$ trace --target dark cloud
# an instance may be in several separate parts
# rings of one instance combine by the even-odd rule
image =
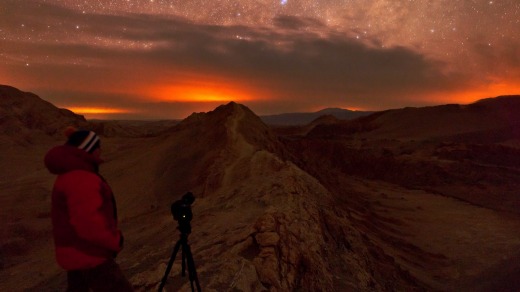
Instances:
[[[286,15],[282,15],[274,18],[274,23],[277,28],[294,30],[295,31],[299,31],[309,29],[324,29],[326,26],[320,21],[314,18],[304,17],[298,17]]]
[[[303,110],[310,107],[348,105],[370,109],[379,109],[418,104],[414,97],[422,94],[460,89],[469,86],[471,74],[454,71],[446,74],[445,65],[409,48],[397,46],[384,48],[377,39],[360,41],[333,30],[327,30],[323,22],[307,17],[281,16],[274,19],[274,28],[233,25],[225,26],[195,23],[180,17],[134,14],[84,14],[79,11],[56,6],[41,4],[37,7],[8,1],[7,10],[11,12],[1,24],[19,32],[20,39],[11,38],[2,43],[4,61],[13,74],[11,79],[26,80],[28,88],[40,89],[51,102],[65,104],[73,99],[77,104],[96,103],[145,110],[142,116],[156,114],[170,117],[183,112],[178,108],[196,109],[193,104],[143,102],[143,93],[137,89],[167,84],[173,85],[186,81],[187,76],[204,76],[208,79],[224,80],[257,90],[266,96],[254,96],[259,100],[250,102],[253,108],[261,113]],[[477,49],[484,60],[507,60],[518,68],[518,45],[504,46],[500,56],[485,46]],[[20,62],[28,62],[30,66],[20,66]],[[25,27],[18,27],[21,21]],[[28,35],[36,39],[28,40]],[[17,59],[12,56],[24,56]],[[155,94],[150,92],[148,98]]]

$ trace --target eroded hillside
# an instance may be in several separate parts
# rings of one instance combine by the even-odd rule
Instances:
[[[115,192],[125,234],[125,250],[116,258],[137,291],[155,290],[160,282],[178,235],[169,206],[187,191],[194,192],[192,231],[189,239],[203,291],[374,291],[475,290],[483,276],[490,288],[512,278],[507,272],[497,275],[498,267],[514,273],[520,245],[520,220],[516,214],[502,211],[519,202],[515,196],[518,168],[514,161],[517,154],[513,139],[501,143],[481,144],[436,140],[381,138],[370,131],[380,126],[370,123],[379,118],[380,114],[346,124],[337,120],[325,119],[320,132],[320,121],[289,134],[271,130],[250,109],[232,102],[211,112],[195,114],[175,125],[153,125],[153,131],[125,128],[122,123],[101,138],[106,163],[100,168]],[[2,229],[2,289],[62,290],[65,286],[65,276],[54,262],[50,233],[49,200],[53,177],[36,162],[21,165],[17,177],[1,183],[4,225]],[[18,145],[27,161],[39,161],[47,149],[60,141],[55,137],[40,144]],[[170,290],[189,291],[190,281],[179,276],[181,268],[179,254],[166,287]],[[459,199],[470,195],[475,201]],[[4,151],[19,152],[2,146]]]

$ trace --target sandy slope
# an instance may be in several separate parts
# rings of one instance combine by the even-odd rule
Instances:
[[[504,262],[508,262],[517,257],[520,249],[520,221],[518,216],[505,214],[469,204],[452,198],[433,194],[419,190],[407,190],[394,185],[379,182],[362,180],[352,178],[348,185],[356,192],[361,193],[371,207],[372,217],[379,217],[372,224],[368,224],[366,232],[387,249],[388,253],[393,255],[397,262],[408,270],[416,277],[434,288],[442,290],[448,289],[461,281],[476,286],[483,280],[481,276]],[[359,220],[363,220],[362,214],[358,214]],[[379,232],[373,231],[380,228]]]

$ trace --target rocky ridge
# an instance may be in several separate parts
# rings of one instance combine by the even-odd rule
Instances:
[[[192,116],[179,125],[179,129],[186,129],[199,133],[200,143],[211,148],[198,130],[203,129],[212,133],[207,123],[221,129],[220,141],[226,141],[217,147],[220,151],[200,185],[205,186],[194,210],[199,217],[208,218],[196,222],[197,229],[204,230],[202,237],[192,239],[194,245],[204,243],[202,247],[194,249],[199,261],[203,262],[199,270],[209,292],[235,288],[241,291],[290,291],[294,290],[325,291],[348,289],[366,289],[383,290],[387,287],[418,287],[413,278],[400,268],[376,246],[369,242],[354,228],[346,211],[334,208],[333,197],[317,180],[291,162],[280,158],[275,152],[283,150],[268,128],[247,108],[233,102],[206,115]],[[255,133],[250,130],[255,129],[260,133]],[[196,148],[201,145],[191,145]]]

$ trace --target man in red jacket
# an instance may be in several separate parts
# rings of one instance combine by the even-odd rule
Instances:
[[[67,128],[66,133],[68,140],[64,145],[56,146],[48,151],[44,160],[46,166],[51,173],[58,175],[55,182],[52,193],[52,219],[56,258],[59,265],[67,271],[68,287],[67,291],[87,291],[91,289],[95,291],[133,291],[132,286],[124,276],[114,259],[123,246],[123,235],[118,228],[116,204],[110,186],[98,173],[98,168],[102,161],[100,157],[100,143],[98,135],[92,131]]]

